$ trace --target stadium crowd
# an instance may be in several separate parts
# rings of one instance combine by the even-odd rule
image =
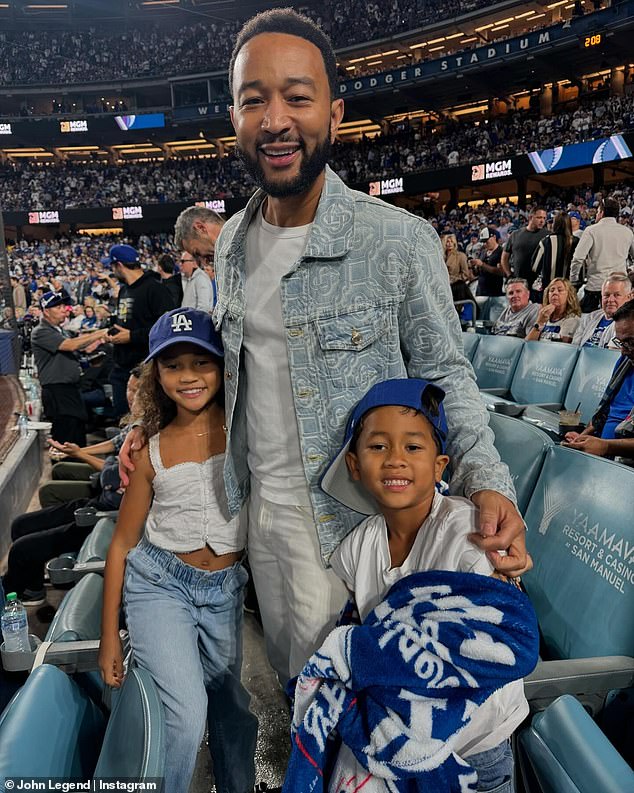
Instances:
[[[444,118],[428,124],[401,122],[389,133],[353,142],[336,142],[331,160],[332,169],[349,185],[372,179],[472,163],[481,158],[494,159],[610,135],[634,129],[634,95],[583,102],[577,109],[544,118],[521,110],[475,123]],[[1,200],[5,211],[122,205],[247,196],[253,192],[254,183],[241,167],[236,156],[232,153],[225,156],[206,159],[182,158],[144,163],[111,164],[107,162],[46,164],[42,165],[23,162],[0,165],[0,177],[3,187]]]
[[[146,25],[128,27],[125,31],[92,27],[86,30],[58,31],[0,32],[0,85],[72,83],[84,82],[89,72],[91,81],[124,79],[226,68],[236,35],[242,25],[242,21],[211,19],[191,24],[168,28]],[[318,11],[308,5],[302,11],[315,19],[331,37],[335,47],[343,47],[384,37],[387,30],[394,34],[474,11],[489,5],[483,0],[414,0],[392,0],[388,3],[346,0],[321,4]]]

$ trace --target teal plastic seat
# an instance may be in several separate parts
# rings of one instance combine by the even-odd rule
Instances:
[[[462,337],[465,355],[469,361],[472,361],[480,339],[481,338],[478,334],[463,332]]]
[[[515,337],[479,335],[480,340],[474,353],[472,363],[476,376],[477,384],[480,389],[493,389],[505,392],[510,388],[525,342]]]
[[[149,673],[144,669],[130,668],[127,674],[108,723],[94,778],[123,778],[141,781],[161,778],[164,772],[165,744],[165,720],[163,707],[156,687]]]
[[[530,785],[530,791],[537,790],[546,793],[632,793],[634,789],[634,772],[611,744],[579,702],[569,694],[555,700],[546,710],[534,716],[530,727],[520,734],[521,764],[527,767],[528,776],[538,785]]]
[[[8,777],[88,779],[92,776],[97,762],[106,721],[100,710],[83,690],[59,668],[45,664],[34,670],[0,717],[0,788],[5,790],[4,780]]]
[[[101,518],[96,524],[93,529],[84,542],[77,556],[77,562],[84,563],[95,561],[105,561],[116,524],[115,520],[111,518]]]
[[[66,595],[61,603],[47,632],[45,640],[58,642],[73,641],[86,641],[99,639],[101,632],[101,615],[103,599],[103,577],[97,573],[92,573],[82,578]]]
[[[581,347],[569,384],[564,401],[564,407],[568,410],[574,410],[580,404],[581,419],[584,424],[589,423],[596,410],[610,378],[615,365],[620,356],[620,351],[593,347]]]
[[[527,526],[526,542],[535,567],[522,578],[536,611],[543,639],[545,657],[555,659],[576,659],[612,656],[634,657],[634,566],[634,469],[605,459],[555,445],[547,451],[541,474],[525,515]]]
[[[508,299],[504,296],[498,296],[494,297],[489,297],[484,305],[482,309],[482,319],[495,322],[503,312],[508,305]]]
[[[542,468],[546,453],[554,444],[547,435],[535,427],[521,420],[491,412],[489,416],[489,424],[495,436],[495,446],[503,462],[507,464],[516,490],[518,504],[521,514],[525,511],[535,487]]]
[[[578,348],[569,344],[550,342],[530,342],[524,342],[522,354],[515,370],[510,390],[510,399],[519,404],[550,404],[558,407],[562,404],[578,356]]]

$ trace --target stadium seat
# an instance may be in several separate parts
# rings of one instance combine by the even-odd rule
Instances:
[[[593,347],[582,347],[579,352],[575,366],[566,393],[563,405],[565,409],[573,411],[578,407],[581,414],[581,422],[585,424],[589,423],[597,407],[609,380],[615,364],[621,354],[617,351]],[[553,432],[558,432],[558,416],[551,411],[531,406],[526,411],[523,417],[538,424],[548,431]]]
[[[524,341],[515,337],[499,336],[486,336],[482,335],[473,356],[472,362],[479,388],[490,390],[504,394],[510,389],[514,373],[524,346]]]
[[[611,691],[634,687],[634,591],[631,562],[634,551],[634,469],[608,460],[554,445],[547,451],[538,482],[525,514],[527,547],[533,558],[534,567],[522,579],[537,614],[541,636],[541,661],[525,681],[526,695],[533,708],[543,708],[564,692],[576,696],[594,716],[601,712]]]
[[[95,526],[84,542],[77,556],[77,563],[86,563],[96,561],[105,561],[115,529],[117,520],[109,517],[100,519]]]
[[[526,536],[528,549],[533,557],[534,567],[524,578],[525,586],[537,612],[548,658],[584,658],[609,655],[634,656],[634,589],[631,562],[634,555],[634,470],[611,461],[567,448],[552,446],[547,452],[541,474],[525,515],[528,531]]]
[[[76,682],[56,666],[45,664],[35,669],[0,717],[0,784],[8,777],[76,779],[86,780],[92,777],[140,781],[161,778],[164,770],[164,713],[155,685],[147,671],[134,668],[129,669],[106,727],[102,712]]]
[[[573,696],[565,695],[555,700],[547,709],[533,717],[531,726],[519,735],[520,765],[523,770],[524,782],[530,793],[537,791],[541,793],[634,793],[634,772],[611,744],[579,702]]]
[[[539,405],[556,410],[561,407],[578,355],[578,348],[568,344],[537,342],[522,342],[523,347],[511,381],[508,399],[504,399],[497,395],[490,395],[483,391],[482,396],[487,406],[492,407],[496,404]]]
[[[546,453],[553,443],[543,432],[527,423],[517,419],[495,413],[491,413],[489,417],[489,424],[495,435],[495,446],[503,462],[508,465],[516,491],[519,510],[523,514],[527,507],[540,473]]]
[[[481,318],[494,323],[499,317],[508,305],[508,302],[506,296],[501,296],[497,297],[489,297],[481,310]]]
[[[92,776],[98,757],[105,726],[104,716],[87,694],[59,668],[45,664],[34,670],[0,717],[0,786],[4,789],[4,780],[8,777],[88,779]]]
[[[52,586],[65,586],[76,582],[86,575],[96,572],[103,574],[105,561],[116,524],[116,517],[104,517],[99,520],[84,542],[76,557],[72,554],[64,554],[49,561],[46,567]]]
[[[480,336],[474,333],[469,333],[463,332],[462,337],[464,349],[465,356],[471,361],[472,361],[480,339]]]
[[[95,773],[95,778],[113,778],[139,780],[160,778],[164,775],[165,741],[164,711],[158,692],[150,674],[144,669],[130,668],[110,716]]]
[[[55,642],[99,640],[101,631],[101,614],[103,599],[103,577],[95,573],[91,573],[81,579],[73,589],[69,591],[63,600],[46,634],[45,641]]]

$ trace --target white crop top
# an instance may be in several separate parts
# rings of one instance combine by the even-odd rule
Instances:
[[[225,492],[223,475],[224,453],[212,456],[203,462],[184,462],[165,468],[160,455],[159,432],[149,439],[149,450],[150,460],[155,472],[153,482],[154,498],[145,524],[145,536],[154,545],[173,552],[186,553],[208,546],[218,555],[241,551],[246,547],[246,521],[241,520],[239,515],[231,519]]]

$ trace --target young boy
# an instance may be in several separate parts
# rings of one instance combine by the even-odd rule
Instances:
[[[445,393],[435,385],[421,379],[395,379],[375,385],[356,406],[349,420],[343,447],[324,475],[321,486],[327,493],[352,509],[370,516],[348,535],[330,558],[331,565],[353,595],[362,621],[380,603],[396,581],[412,573],[429,570],[443,570],[491,575],[494,569],[484,553],[468,541],[468,535],[478,531],[478,510],[468,499],[440,495],[437,486],[450,459],[446,454],[447,425],[442,402]],[[468,725],[462,730],[454,751],[478,772],[478,790],[513,793],[513,758],[509,737],[529,712],[521,679],[501,687],[480,706]],[[351,751],[343,744],[331,779],[351,778],[361,768]]]

